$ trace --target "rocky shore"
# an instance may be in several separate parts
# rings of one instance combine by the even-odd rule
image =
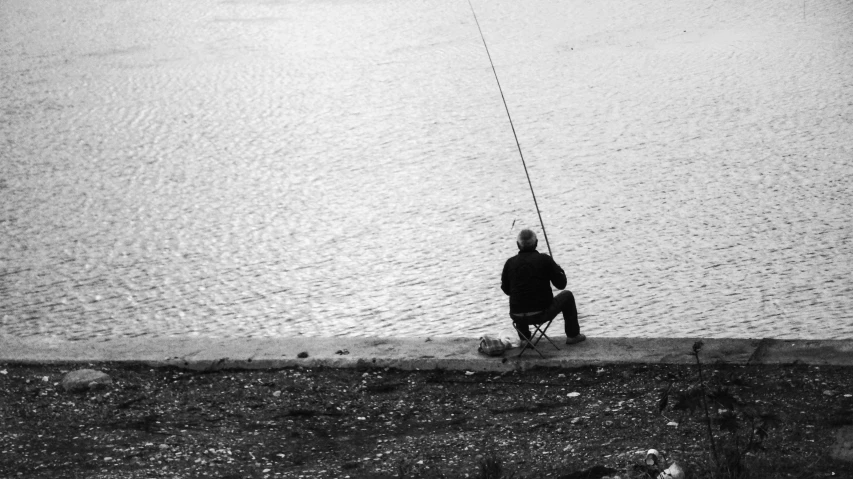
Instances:
[[[710,391],[727,391],[733,402],[720,395],[710,409],[715,442],[712,447],[703,410],[689,399],[700,383],[695,364],[615,364],[493,372],[392,369],[379,367],[191,370],[126,363],[21,364],[0,362],[0,477],[135,478],[241,478],[560,477],[564,478],[649,477],[653,471],[644,464],[645,453],[652,448],[661,452],[663,466],[677,461],[691,477],[708,477],[714,451],[721,456],[737,435],[741,448],[757,426],[749,418],[770,417],[760,449],[742,454],[742,465],[755,477],[853,477],[850,444],[853,415],[853,368],[842,366],[705,364],[702,384]],[[109,377],[74,387],[62,382],[71,372],[85,368],[101,372]],[[737,413],[735,423],[726,423],[726,407]]]

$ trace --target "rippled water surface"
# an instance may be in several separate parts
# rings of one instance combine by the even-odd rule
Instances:
[[[466,0],[251,1],[0,0],[0,335],[84,338],[111,336],[476,335],[507,330],[506,300],[499,288],[499,274],[521,226],[540,227],[499,92]],[[590,335],[816,338],[853,338],[853,187],[853,4],[845,0],[672,2],[502,1],[474,3],[515,123],[555,258],[566,270],[580,310],[583,331]]]

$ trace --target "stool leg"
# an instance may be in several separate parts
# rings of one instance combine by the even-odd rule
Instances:
[[[541,334],[540,338],[540,340],[543,335],[556,349],[560,349],[545,333],[552,323],[550,321],[545,325],[544,329],[539,329],[538,325],[536,330],[539,330]]]

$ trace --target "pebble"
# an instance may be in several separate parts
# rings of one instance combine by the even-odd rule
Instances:
[[[576,392],[571,392],[567,394],[567,397],[576,397],[580,396],[580,393]]]
[[[82,369],[73,371],[68,373],[62,378],[61,383],[64,390],[71,392],[79,392],[103,388],[112,385],[112,379],[106,374],[100,371],[88,369]]]

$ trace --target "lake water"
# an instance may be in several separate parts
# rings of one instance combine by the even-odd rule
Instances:
[[[492,70],[466,0],[252,1],[0,0],[0,335],[78,338],[129,336],[471,336],[508,331],[506,299],[499,288],[502,263],[515,252],[514,237],[526,225],[540,232],[540,251],[548,252]],[[556,261],[565,268],[581,314],[582,331],[591,336],[853,338],[853,3],[846,0],[685,2],[476,0],[476,8],[519,137]]]

